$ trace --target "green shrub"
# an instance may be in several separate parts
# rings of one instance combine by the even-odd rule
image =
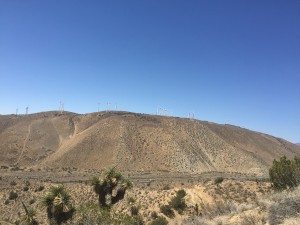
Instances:
[[[137,216],[139,213],[139,207],[137,206],[131,206],[130,211],[132,216]]]
[[[155,219],[159,216],[158,215],[156,211],[153,211],[151,214],[151,218],[154,219]]]
[[[14,186],[18,184],[14,181],[11,181],[10,184],[12,186]]]
[[[28,191],[29,189],[28,185],[27,187],[26,185],[24,188],[23,186],[23,191]]]
[[[39,186],[39,187],[35,189],[35,192],[39,192],[44,190],[44,186],[42,185]]]
[[[159,216],[153,220],[150,224],[151,225],[167,225],[168,223],[168,222],[164,217],[160,216]]]
[[[16,192],[12,191],[9,193],[9,200],[15,200],[18,196],[18,194]]]
[[[129,197],[128,196],[127,201],[129,204],[134,204],[136,201],[137,200],[133,197]]]
[[[176,192],[177,197],[182,198],[183,198],[187,195],[186,194],[185,190],[181,189]]]
[[[173,210],[172,209],[170,205],[163,205],[160,207],[160,211],[165,215],[170,218],[174,218],[175,215]]]
[[[299,185],[300,181],[300,158],[299,156],[294,158],[294,160],[290,160],[285,157],[287,156],[284,156],[279,159],[279,161],[275,160],[274,159],[272,167],[269,169],[269,173],[270,179],[275,190],[280,190],[292,188],[293,188]]]
[[[162,189],[163,190],[170,190],[170,185],[169,184],[165,184]]]
[[[215,184],[219,184],[223,182],[224,178],[222,177],[217,177],[214,181]]]
[[[169,204],[169,205],[180,213],[181,213],[185,210],[186,206],[185,200],[184,197],[186,196],[186,192],[182,189],[178,191],[177,190],[176,196],[172,198]]]

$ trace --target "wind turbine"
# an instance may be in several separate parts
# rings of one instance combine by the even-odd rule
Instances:
[[[111,103],[109,102],[107,102],[107,111],[110,110]]]
[[[64,111],[64,103],[60,101],[60,103],[59,110],[62,115]]]

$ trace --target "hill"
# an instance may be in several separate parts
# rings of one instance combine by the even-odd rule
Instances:
[[[297,146],[300,146],[300,143],[296,143]]]
[[[197,174],[213,171],[231,173],[233,172],[247,174],[263,175],[267,173],[267,168],[271,165],[274,158],[278,158],[283,155],[290,157],[300,153],[300,147],[279,138],[230,125],[222,125],[209,122],[189,119],[113,111],[79,115],[75,113],[65,112],[61,115],[59,112],[53,111],[27,115],[0,115],[0,165],[16,165],[28,167],[66,168],[97,169],[117,165],[119,170],[133,172],[167,172]]]

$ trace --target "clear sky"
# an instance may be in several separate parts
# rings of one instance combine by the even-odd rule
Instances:
[[[249,1],[233,0],[108,0],[0,0],[0,114],[14,114],[17,108],[19,113],[25,113],[25,109],[28,105],[30,113],[53,110],[58,110],[60,100],[64,103],[65,110],[80,113],[94,112],[98,110],[107,110],[107,102],[111,102],[110,107],[135,112],[155,114],[158,106],[167,109],[169,114],[185,118],[192,112],[197,119],[220,123],[227,123],[266,133],[287,139],[292,142],[300,142],[300,1],[254,0]]]

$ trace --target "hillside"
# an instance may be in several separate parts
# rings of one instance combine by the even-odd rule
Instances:
[[[114,111],[86,114],[82,115],[66,112],[62,115],[55,111],[26,115],[0,115],[0,165],[16,165],[30,167],[66,168],[97,169],[115,165],[122,171],[141,172],[166,172],[198,174],[211,171],[234,172],[249,174],[264,175],[274,159],[284,155],[291,157],[300,153],[300,147],[279,138],[230,125],[223,125],[202,121],[182,118],[168,117]]]

